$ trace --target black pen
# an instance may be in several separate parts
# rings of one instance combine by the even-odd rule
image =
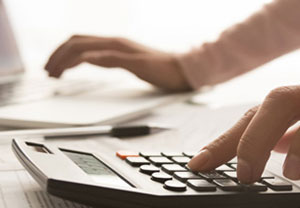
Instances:
[[[41,132],[41,135],[43,135],[45,139],[57,138],[62,137],[86,136],[96,136],[105,135],[109,136],[122,138],[126,137],[130,137],[146,135],[164,130],[167,130],[168,128],[146,125],[129,125],[127,126],[98,126],[84,127],[70,128],[52,129],[44,130],[44,133]]]

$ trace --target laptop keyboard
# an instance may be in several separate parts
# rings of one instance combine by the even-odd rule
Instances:
[[[100,83],[95,81],[77,80],[69,80],[57,81],[48,79],[46,80],[21,80],[16,82],[4,83],[0,84],[0,106],[4,106],[6,105],[24,103],[43,99],[54,96],[63,95],[73,95],[81,93],[86,91],[95,89],[100,86]],[[101,88],[103,85],[101,82]]]
[[[213,171],[204,173],[196,172],[192,172],[187,166],[188,161],[197,153],[185,152],[159,152],[155,153],[151,152],[141,152],[135,155],[131,153],[130,156],[126,156],[126,152],[117,152],[117,156],[126,161],[131,166],[137,169],[142,174],[148,175],[150,180],[154,182],[161,183],[165,189],[177,192],[183,192],[190,188],[198,192],[214,192],[219,189],[226,192],[229,191],[242,192],[249,191],[262,192],[270,189],[274,191],[290,191],[294,188],[290,183],[268,172],[264,173],[259,181],[251,185],[243,185],[238,182],[236,171],[237,163],[235,159],[217,168]]]

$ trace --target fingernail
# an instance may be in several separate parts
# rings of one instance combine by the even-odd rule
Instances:
[[[242,159],[238,159],[237,175],[240,182],[246,184],[252,183],[254,181],[252,181],[253,176],[252,169],[249,163],[246,161]]]
[[[205,165],[210,160],[211,154],[208,150],[205,150],[207,149],[201,151],[189,161],[188,166],[191,170],[199,171],[204,169]]]
[[[285,163],[284,164],[284,173],[283,171],[284,176],[288,178],[293,180],[297,180],[300,179],[300,158],[295,155],[289,155],[286,159]]]

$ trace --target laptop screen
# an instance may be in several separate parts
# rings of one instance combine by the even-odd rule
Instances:
[[[5,10],[4,5],[2,0],[0,0],[0,74],[1,78],[7,75],[11,75],[23,71],[23,67],[22,63],[13,34],[12,29],[9,23],[7,14]]]

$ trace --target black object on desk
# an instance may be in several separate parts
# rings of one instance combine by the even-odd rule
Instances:
[[[49,131],[45,131],[43,134],[46,139],[61,137],[87,136],[93,136],[107,135],[109,136],[123,138],[128,137],[141,136],[150,134],[154,132],[166,129],[166,128],[159,127],[146,125],[135,125],[129,126],[131,125],[127,126],[96,126],[76,128],[70,128],[56,129]]]

